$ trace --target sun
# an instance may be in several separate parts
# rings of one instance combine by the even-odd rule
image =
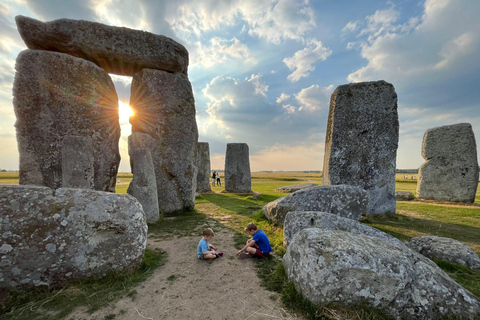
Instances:
[[[121,125],[124,124],[129,124],[129,119],[134,113],[130,106],[128,104],[124,103],[121,101],[119,101],[119,121]]]

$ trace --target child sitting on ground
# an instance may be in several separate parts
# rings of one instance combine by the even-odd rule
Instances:
[[[213,230],[210,228],[206,228],[203,232],[203,237],[199,242],[197,249],[197,255],[199,259],[204,259],[208,260],[210,259],[214,259],[223,255],[223,253],[221,252],[217,252],[215,247],[213,245],[209,244],[209,241],[213,238],[214,234]]]
[[[257,230],[256,223],[250,222],[245,229],[252,237],[252,239],[249,239],[246,244],[242,249],[237,252],[237,256],[242,259],[252,257],[258,257],[265,258],[269,256],[269,254],[272,250],[269,240],[265,233],[261,230]]]

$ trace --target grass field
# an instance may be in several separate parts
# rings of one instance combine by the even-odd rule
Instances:
[[[302,299],[287,280],[280,260],[285,250],[283,246],[283,227],[265,219],[261,211],[263,205],[287,194],[278,192],[276,188],[293,184],[310,183],[321,184],[321,173],[291,173],[283,172],[281,173],[252,173],[252,188],[259,196],[244,194],[230,194],[218,193],[223,189],[224,177],[222,173],[222,187],[212,187],[214,193],[202,194],[196,201],[195,211],[188,213],[176,213],[183,219],[181,225],[177,227],[168,220],[158,222],[149,226],[149,232],[154,237],[167,238],[174,234],[189,235],[194,228],[191,227],[208,218],[213,218],[216,222],[234,230],[239,247],[246,240],[244,228],[247,223],[253,221],[268,234],[278,258],[257,263],[263,283],[268,288],[282,293],[285,305],[292,309],[298,310],[313,319],[384,319],[383,315],[367,307],[360,306],[354,310],[340,306],[316,308]],[[477,189],[476,202],[472,204],[444,203],[429,201],[397,201],[397,214],[389,216],[367,216],[362,218],[362,222],[384,231],[404,241],[416,236],[425,235],[435,235],[453,238],[469,245],[480,255],[480,189]],[[439,266],[445,270],[450,276],[473,293],[480,297],[480,273],[438,261]],[[405,174],[396,174],[396,190],[415,192],[417,180],[405,179]],[[132,178],[132,174],[119,174],[117,180],[121,180],[116,189],[118,193],[125,193]],[[18,173],[0,173],[0,184],[18,183]],[[26,305],[28,305],[28,298],[24,298]],[[126,294],[134,289],[129,288]]]

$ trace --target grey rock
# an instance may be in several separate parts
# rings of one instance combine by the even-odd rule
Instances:
[[[311,187],[319,186],[317,184],[309,183],[305,183],[303,184],[299,184],[286,186],[280,187],[277,188],[276,191],[285,193],[289,193],[304,189]]]
[[[144,69],[133,77],[130,104],[136,116],[129,119],[132,125],[132,132],[140,132],[150,135],[154,141],[151,151],[157,186],[158,203],[161,214],[182,210],[189,210],[194,208],[195,202],[196,180],[198,171],[196,160],[197,151],[198,133],[195,115],[195,104],[191,85],[187,76],[181,73],[170,73],[163,71],[148,69]]]
[[[412,192],[404,191],[396,191],[395,194],[395,198],[396,200],[405,201],[409,201],[414,199],[415,197],[413,193]]]
[[[251,175],[249,157],[249,149],[247,143],[228,143],[226,148],[225,167],[225,189],[227,192],[238,193],[252,193],[251,186]]]
[[[305,298],[316,304],[326,305],[335,302],[347,305],[353,305],[364,302],[385,311],[397,319],[437,319],[449,317],[458,317],[464,319],[472,319],[480,314],[480,303],[478,298],[455,282],[433,262],[400,243],[381,238],[347,232],[310,228],[297,233],[288,247],[283,261],[288,278],[295,284]]]
[[[56,189],[62,187],[62,150],[64,138],[68,136],[91,138],[94,158],[94,189],[115,192],[115,185],[120,157],[118,147],[120,132],[118,117],[118,98],[112,80],[106,72],[91,62],[65,54],[40,50],[25,50],[19,54],[16,63],[16,72],[13,90],[13,103],[17,120],[15,125],[20,158],[20,184],[41,185]]]
[[[155,173],[151,151],[154,141],[149,135],[137,132],[135,132],[129,136],[128,141],[129,152],[132,174],[133,172],[133,178],[128,188],[127,193],[133,196],[141,203],[146,216],[147,222],[153,222],[157,221],[161,218],[159,210],[157,186],[156,182]]]
[[[210,161],[209,144],[206,142],[198,142],[197,146],[198,150],[197,161],[198,161],[198,165],[197,184],[196,191],[201,193],[203,192],[207,192],[211,191],[210,178],[210,174],[211,170]]]
[[[46,23],[30,18],[18,15],[16,19],[17,27],[21,36],[28,48],[60,52],[91,61],[104,69],[109,73],[132,76],[143,68],[147,68],[187,74],[188,62],[188,53],[184,46],[169,38],[161,35],[156,35],[148,32],[121,27],[109,26],[94,22],[80,20],[62,19],[51,21]]]
[[[451,125],[433,128],[426,131],[422,143],[422,156],[426,160],[421,166],[419,170],[419,177],[417,185],[417,197],[419,198],[443,201],[468,202],[474,203],[478,185],[479,173],[477,158],[477,151],[475,138],[471,125],[467,123],[461,123],[459,124]]]
[[[367,192],[359,187],[344,185],[324,185],[300,190],[299,190],[269,203],[263,207],[263,213],[269,219],[277,222],[283,224],[287,213],[293,211],[316,211],[327,212],[339,215],[343,217],[355,220],[359,220],[362,215],[366,213],[367,206],[369,201]]]
[[[90,137],[67,136],[63,138],[62,149],[62,187],[75,188],[94,189],[94,156],[92,148],[93,143]]]
[[[397,108],[397,95],[392,84],[382,81],[358,83],[339,86],[332,94],[326,136],[323,175],[323,184],[330,185],[346,184],[361,187],[369,193],[370,198],[366,214],[394,214],[396,210],[395,193],[395,179],[396,157],[399,135],[399,126]]]
[[[432,236],[421,236],[412,238],[405,244],[410,248],[431,259],[445,261],[456,264],[460,264],[474,270],[480,270],[480,259],[477,253],[470,247],[454,239],[444,237]]]
[[[55,190],[46,187],[34,186],[0,186],[0,288],[27,288],[43,286],[54,287],[62,285],[68,280],[89,277],[101,277],[110,272],[124,272],[131,271],[139,267],[142,261],[147,240],[147,225],[141,205],[134,197],[126,194],[114,194],[95,190],[62,188]]]
[[[350,232],[356,234],[361,234],[386,239],[390,241],[396,241],[401,244],[402,242],[396,238],[386,233],[357,221],[339,216],[339,215],[324,212],[314,211],[292,211],[286,215],[284,223],[284,245],[287,246],[298,232],[304,229],[311,228],[316,228],[326,230],[337,230]]]

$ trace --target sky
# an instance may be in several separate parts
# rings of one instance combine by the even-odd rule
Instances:
[[[480,0],[403,0],[387,1],[369,0],[319,1],[272,0],[175,0],[77,0],[1,0],[0,6],[0,169],[18,169],[18,155],[14,124],[15,120],[12,101],[12,86],[15,74],[15,58],[26,47],[17,31],[14,17],[19,14],[45,21],[63,18],[88,20],[114,26],[122,26],[164,35],[182,43],[189,52],[190,63],[188,73],[194,91],[200,142],[209,142],[212,168],[223,170],[227,142],[248,143],[252,171],[273,170],[298,171],[323,169],[324,147],[330,96],[337,86],[354,82],[384,80],[394,85],[397,94],[400,129],[397,156],[397,169],[418,168],[424,161],[421,155],[421,146],[424,133],[429,128],[465,122],[472,124],[478,145],[480,131]],[[125,111],[129,103],[131,78],[111,75],[119,97],[122,133],[119,144],[121,156],[120,172],[130,172],[126,139],[131,131]]]

